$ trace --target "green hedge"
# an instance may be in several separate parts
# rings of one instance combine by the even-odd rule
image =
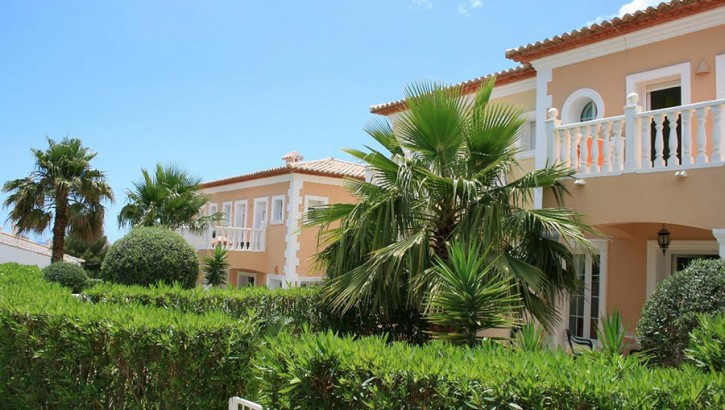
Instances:
[[[253,398],[272,409],[350,408],[447,409],[482,408],[512,409],[531,408],[583,409],[662,408],[723,408],[725,404],[725,376],[721,373],[704,373],[691,366],[675,369],[648,368],[634,358],[607,358],[602,355],[588,355],[574,359],[562,352],[519,352],[499,347],[462,348],[436,342],[422,346],[413,346],[401,343],[386,343],[385,339],[376,337],[359,339],[341,338],[329,333],[296,337],[281,335],[268,341],[255,358],[255,371],[257,382]]]
[[[3,408],[223,408],[231,395],[244,395],[249,375],[250,357],[258,341],[252,320],[236,320],[219,312],[193,314],[130,303],[122,304],[89,304],[72,295],[58,284],[44,281],[40,269],[14,264],[0,265],[0,393]]]
[[[158,285],[149,287],[137,286],[127,286],[108,283],[101,283],[83,292],[83,296],[94,303],[119,304],[133,303],[197,314],[213,311],[220,311],[234,318],[244,318],[249,316],[251,308],[255,311],[256,316],[264,321],[287,320],[297,325],[308,324],[314,329],[326,328],[327,315],[319,302],[319,289],[314,287],[269,290],[265,288],[251,287],[240,289],[214,289],[204,290],[200,288],[184,289],[178,286]]]

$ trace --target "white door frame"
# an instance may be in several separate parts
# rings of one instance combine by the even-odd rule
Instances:
[[[682,254],[693,255],[697,255],[718,254],[719,248],[718,244],[716,240],[672,240],[665,255],[664,256],[656,240],[647,240],[647,259],[646,298],[649,298],[654,291],[658,282],[658,272],[665,272],[666,274],[662,279],[670,274],[672,269],[672,255]]]

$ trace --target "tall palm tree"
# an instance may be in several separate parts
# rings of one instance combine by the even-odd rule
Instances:
[[[205,216],[199,214],[200,210],[208,201],[209,197],[200,190],[201,178],[189,174],[178,166],[173,164],[165,166],[159,163],[155,167],[154,173],[150,174],[146,169],[142,169],[142,180],[133,183],[135,189],[127,191],[127,204],[121,210],[118,217],[119,226],[164,226],[174,229],[182,227],[187,227],[193,230],[200,229],[211,222],[221,219],[221,214]]]
[[[31,149],[36,161],[35,169],[27,177],[6,182],[3,186],[3,192],[10,193],[9,197],[4,201],[4,206],[11,209],[8,220],[12,222],[19,233],[32,232],[43,233],[52,224],[52,262],[61,261],[63,257],[66,231],[70,232],[77,237],[89,240],[99,237],[102,233],[105,209],[102,203],[106,201],[113,202],[113,193],[106,181],[105,173],[91,167],[90,163],[97,154],[84,147],[80,139],[64,138],[60,143],[48,138],[49,147],[45,150]]]
[[[337,204],[311,211],[308,224],[323,227],[321,239],[326,248],[319,253],[318,262],[327,270],[328,279],[323,293],[333,307],[343,312],[353,307],[364,306],[388,314],[400,309],[423,309],[435,276],[434,260],[447,261],[450,242],[480,242],[502,273],[512,281],[525,309],[548,327],[559,318],[554,304],[559,293],[576,289],[578,282],[571,269],[571,255],[565,243],[588,247],[585,235],[590,230],[573,210],[561,207],[561,199],[566,190],[559,180],[573,175],[573,170],[555,166],[529,172],[518,178],[511,172],[518,167],[514,145],[523,122],[521,109],[507,103],[489,101],[495,80],[483,82],[472,102],[465,101],[461,87],[423,83],[411,85],[405,91],[407,108],[394,128],[385,120],[376,120],[366,130],[386,151],[369,148],[365,151],[348,148],[346,152],[362,161],[374,175],[371,181],[349,181],[349,187],[359,200],[358,204]],[[560,207],[543,209],[527,209],[537,188],[552,189]]]

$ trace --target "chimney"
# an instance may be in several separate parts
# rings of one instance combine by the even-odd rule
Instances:
[[[303,160],[305,158],[297,151],[292,151],[283,156],[282,158],[285,162],[287,165],[298,162]]]

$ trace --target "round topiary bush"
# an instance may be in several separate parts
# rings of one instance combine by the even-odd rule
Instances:
[[[47,281],[59,283],[60,284],[71,289],[73,293],[79,293],[86,287],[89,278],[83,268],[75,264],[66,262],[57,262],[47,266],[43,270],[44,276]]]
[[[182,286],[188,288],[194,287],[199,273],[199,258],[194,248],[190,245],[178,234],[166,228],[158,227],[141,227],[134,229],[124,237],[112,245],[102,265],[101,272],[103,280],[122,284],[147,286],[161,282],[168,284],[177,282]]]
[[[690,332],[698,325],[698,313],[714,315],[725,311],[725,259],[694,261],[685,269],[672,275],[661,282],[643,307],[642,316],[637,326],[641,347],[653,355],[654,362],[667,366],[676,366],[682,363],[685,357],[684,352],[688,345]]]

